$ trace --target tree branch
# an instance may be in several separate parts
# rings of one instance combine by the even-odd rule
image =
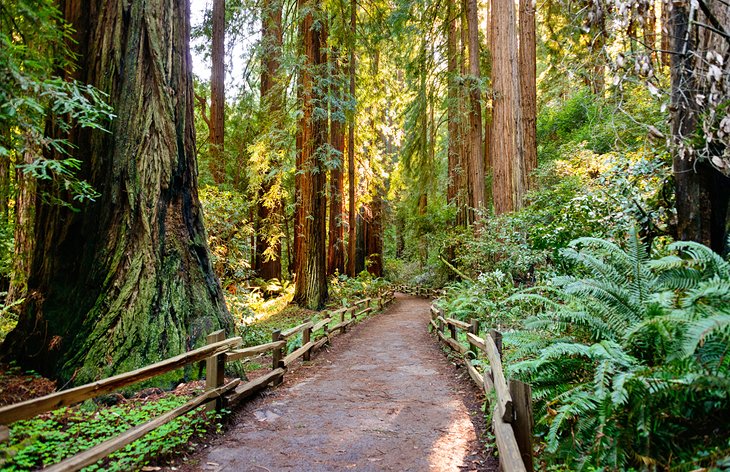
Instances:
[[[201,115],[205,123],[207,124],[208,128],[210,128],[211,127],[211,123],[209,118],[206,114],[207,106],[207,102],[206,97],[200,95],[196,93],[194,95],[195,99],[199,102],[201,109]]]

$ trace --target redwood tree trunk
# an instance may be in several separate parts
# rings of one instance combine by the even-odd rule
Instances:
[[[519,29],[520,36],[519,47],[520,78],[523,137],[524,164],[525,170],[523,182],[526,189],[530,187],[530,176],[537,166],[536,121],[537,108],[536,87],[536,37],[535,8],[531,0],[520,0]]]
[[[326,38],[323,32],[325,26],[314,16],[320,14],[319,0],[300,0],[300,11],[305,12],[300,27],[300,33],[304,46],[304,63],[300,73],[300,87],[302,111],[299,127],[301,147],[298,151],[300,164],[296,172],[300,175],[300,199],[298,225],[299,239],[298,243],[299,249],[296,260],[296,269],[294,303],[311,309],[318,309],[322,307],[327,297],[326,264],[326,174],[323,163],[319,156],[327,142],[327,123],[320,113],[315,113],[315,108],[322,106],[322,86],[318,82],[326,64],[323,55]]]
[[[479,84],[481,73],[479,69],[479,15],[477,9],[477,0],[466,0],[466,20],[469,37],[469,126],[469,181],[471,200],[468,205],[474,209],[474,221],[478,222],[481,217],[480,210],[484,210],[484,149],[482,145],[482,116],[481,91]]]
[[[491,139],[491,145],[493,172],[493,193],[495,212],[499,214],[512,211],[520,206],[523,192],[522,177],[521,137],[522,132],[519,126],[519,70],[517,60],[517,53],[515,19],[515,8],[513,0],[492,0],[493,10],[491,17],[491,34],[493,45],[492,56],[493,100],[493,113]]]
[[[68,44],[80,58],[75,78],[105,91],[117,117],[109,126],[110,133],[81,129],[69,136],[83,162],[81,173],[102,195],[96,202],[84,205],[78,213],[37,200],[34,247],[28,282],[28,293],[17,328],[7,337],[2,350],[25,367],[79,383],[140,367],[201,345],[207,333],[222,328],[232,332],[233,324],[211,265],[197,191],[194,139],[192,72],[189,52],[189,8],[187,2],[96,0],[88,2],[66,2],[61,5],[66,21],[73,25],[75,42]]]
[[[460,114],[459,105],[458,65],[457,16],[454,0],[447,0],[447,17],[446,21],[447,35],[447,63],[448,85],[447,93],[448,135],[448,169],[447,202],[456,206],[457,210],[457,224],[462,224],[461,209],[459,198],[462,171],[460,167],[459,127]]]
[[[212,21],[212,44],[211,59],[212,63],[211,80],[211,97],[209,135],[211,150],[209,166],[213,179],[217,185],[225,182],[224,133],[225,87],[225,0],[213,0]]]
[[[283,40],[282,33],[282,0],[264,0],[262,6],[262,60],[261,83],[261,106],[269,131],[280,125],[284,103],[284,92],[280,83],[279,72],[281,60]],[[277,176],[268,172],[261,185],[257,203],[257,225],[256,252],[254,267],[260,277],[266,280],[281,279],[281,231],[282,219],[281,199],[276,195],[270,195]],[[279,166],[278,150],[275,143],[271,141],[270,160],[269,165],[274,168]],[[264,226],[268,230],[263,232]]]
[[[355,159],[354,155],[355,149],[355,111],[353,111],[349,121],[348,140],[348,221],[349,225],[348,232],[348,247],[347,274],[351,277],[356,277],[356,271],[355,262],[356,254],[356,215],[355,208],[356,204],[355,185],[356,181],[355,168]],[[355,59],[357,4],[355,0],[351,0],[350,9],[351,16],[350,23],[349,80],[350,80],[349,89],[350,100],[355,100],[355,92],[356,66]]]
[[[338,155],[339,164],[330,171],[330,208],[327,271],[328,275],[344,273],[345,256],[344,237],[344,174],[343,169],[344,143],[343,122],[340,118],[341,113],[335,113],[331,115],[330,132],[330,144],[332,148]],[[340,80],[341,74],[338,55],[336,51],[331,55],[333,66],[333,83],[332,90],[334,99],[338,107],[342,99],[342,92]]]
[[[704,148],[693,147],[692,137],[699,131],[705,135],[705,130],[701,128],[701,119],[707,120],[710,100],[720,104],[729,100],[727,88],[723,90],[716,84],[711,84],[707,68],[715,53],[727,58],[730,49],[726,38],[706,28],[701,28],[698,23],[707,25],[716,21],[721,25],[727,25],[730,20],[730,7],[719,4],[708,3],[712,19],[706,17],[705,12],[695,8],[697,4],[674,3],[670,14],[671,36],[674,40],[671,62],[672,96],[672,135],[674,147],[673,164],[675,183],[678,239],[695,241],[707,245],[720,254],[727,252],[728,216],[728,204],[730,200],[730,178],[722,174],[709,163],[715,159],[722,163],[727,142],[708,141]],[[730,75],[730,66],[726,60],[723,64],[715,64],[721,70],[720,75],[726,78]],[[698,103],[699,95],[704,98],[702,108]]]

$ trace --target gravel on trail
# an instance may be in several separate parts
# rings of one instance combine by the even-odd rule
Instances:
[[[498,470],[498,461],[487,453],[481,437],[484,433],[484,416],[480,409],[482,397],[462,369],[451,363],[427,329],[429,318],[429,300],[398,294],[395,303],[386,310],[356,325],[345,335],[335,337],[331,347],[286,376],[283,384],[241,408],[228,431],[188,460],[182,470],[223,471],[436,471],[483,471]]]

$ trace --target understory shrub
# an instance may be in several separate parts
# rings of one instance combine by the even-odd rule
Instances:
[[[553,461],[575,470],[619,470],[691,469],[716,464],[729,454],[730,386],[730,264],[705,246],[689,242],[676,242],[668,246],[669,255],[653,259],[634,230],[625,249],[612,242],[595,238],[577,238],[561,255],[575,264],[574,275],[555,276],[548,285],[533,287],[511,297],[508,301],[543,305],[542,312],[526,321],[526,327],[554,340],[546,346],[543,340],[533,357],[513,365],[510,373],[530,383],[539,406],[538,430]]]

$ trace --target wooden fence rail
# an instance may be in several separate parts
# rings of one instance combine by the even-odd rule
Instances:
[[[325,318],[315,324],[311,320],[284,331],[276,330],[272,333],[272,341],[261,345],[239,348],[242,343],[240,336],[226,339],[222,330],[209,334],[206,339],[208,344],[199,348],[142,368],[67,390],[15,404],[0,407],[0,443],[9,439],[7,425],[16,421],[31,418],[39,414],[84,401],[183,367],[202,360],[206,360],[206,391],[184,404],[145,423],[134,427],[102,443],[44,469],[54,471],[75,471],[95,463],[143,436],[149,432],[202,405],[211,410],[234,404],[250,397],[255,393],[269,386],[281,383],[288,367],[298,358],[309,360],[312,353],[328,342],[337,330],[343,332],[362,315],[383,308],[394,299],[394,290],[388,290],[375,297],[356,301],[351,306],[328,312]],[[224,380],[225,363],[238,361],[268,352],[272,352],[272,371],[243,384],[240,379]],[[286,352],[287,340],[302,332],[302,344],[290,353]],[[334,327],[328,325],[339,317],[340,321]]]
[[[483,338],[479,336],[479,324],[477,320],[473,320],[469,323],[444,316],[443,309],[432,305],[430,325],[441,341],[462,356],[468,372],[474,382],[487,393],[494,392],[495,404],[493,405],[492,426],[495,436],[502,470],[508,472],[533,471],[532,439],[533,419],[532,414],[531,391],[529,385],[516,380],[507,381],[502,365],[502,334],[495,330],[490,330],[489,334]],[[490,363],[482,374],[472,363],[470,359],[478,359],[481,351]],[[460,343],[458,339],[459,330],[465,331],[468,347]]]

